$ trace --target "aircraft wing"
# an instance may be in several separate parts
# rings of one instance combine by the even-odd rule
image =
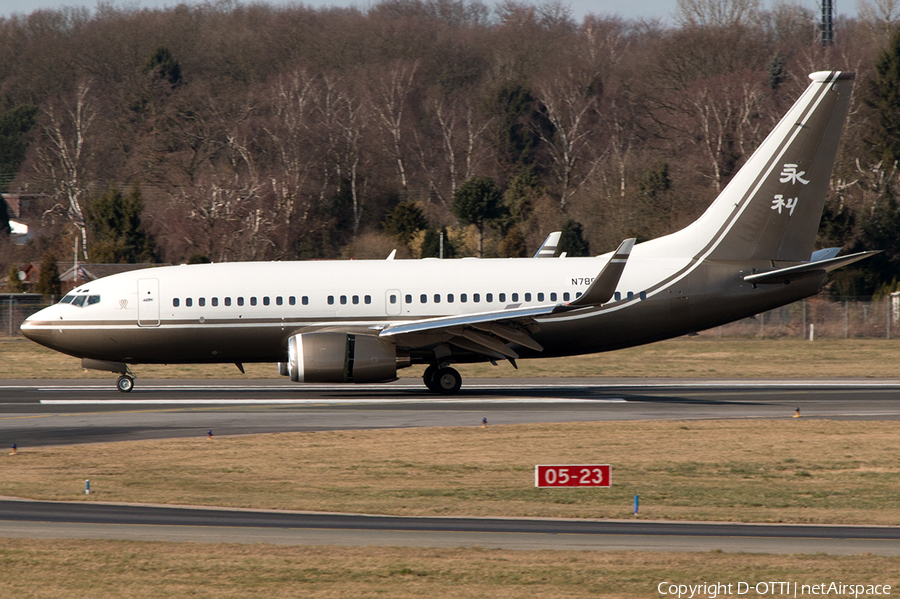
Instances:
[[[505,359],[514,360],[520,356],[508,344],[514,344],[540,352],[544,348],[531,336],[540,329],[535,318],[565,311],[600,305],[608,301],[613,295],[635,240],[629,239],[623,242],[600,272],[586,292],[574,301],[567,304],[558,304],[521,308],[521,304],[512,304],[501,310],[472,314],[432,318],[391,324],[380,330],[379,336],[391,337],[411,346],[434,345],[444,343],[494,359]]]
[[[826,273],[839,268],[869,257],[880,252],[881,250],[861,252],[844,256],[821,259],[793,266],[760,273],[756,273],[744,276],[744,280],[753,284],[786,284],[793,280]]]

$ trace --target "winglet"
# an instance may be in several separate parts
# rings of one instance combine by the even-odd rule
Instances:
[[[561,236],[561,231],[554,231],[549,234],[539,249],[534,255],[533,258],[550,258],[554,257],[558,248],[558,244]]]
[[[575,300],[569,303],[567,307],[579,307],[604,304],[609,301],[613,296],[628,259],[636,240],[635,238],[630,238],[623,241],[614,253],[609,261],[603,268],[585,293]]]

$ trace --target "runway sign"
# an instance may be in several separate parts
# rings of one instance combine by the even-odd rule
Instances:
[[[539,488],[566,487],[611,487],[611,465],[535,465],[535,486]]]

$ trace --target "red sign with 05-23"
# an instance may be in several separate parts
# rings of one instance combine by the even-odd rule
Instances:
[[[535,486],[539,488],[546,487],[611,487],[611,465],[535,465]]]

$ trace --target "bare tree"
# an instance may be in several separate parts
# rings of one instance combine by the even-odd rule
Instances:
[[[727,27],[742,24],[746,24],[756,18],[759,11],[759,0],[677,0],[676,22],[683,27]]]
[[[88,80],[78,83],[70,102],[51,102],[44,108],[41,129],[43,143],[37,148],[36,176],[52,186],[55,203],[51,211],[62,213],[77,229],[81,242],[81,257],[87,261],[87,227],[84,203],[89,192],[88,187],[91,181],[88,167],[92,157],[91,139],[97,115],[91,92],[92,82]]]
[[[404,154],[403,134],[404,128],[404,116],[418,66],[418,62],[396,61],[390,65],[371,82],[368,89],[368,102],[377,122],[385,135],[385,148],[395,161],[400,187],[404,192],[409,190],[409,179]]]

